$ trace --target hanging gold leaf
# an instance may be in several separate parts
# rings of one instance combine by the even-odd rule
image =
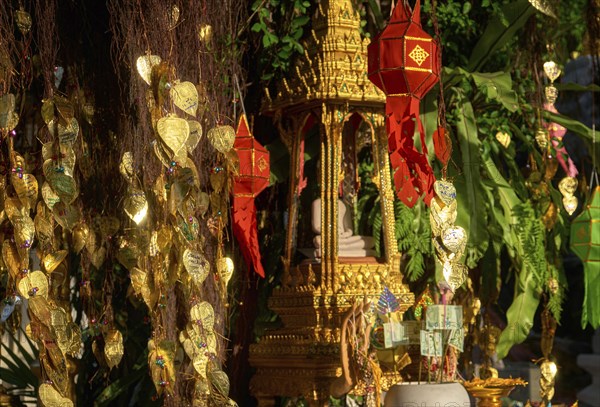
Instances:
[[[226,173],[222,167],[217,167],[210,173],[210,182],[213,189],[216,193],[220,193],[223,189],[225,185],[226,177]]]
[[[211,332],[214,328],[214,312],[213,308],[211,304],[205,301],[203,301],[192,306],[190,310],[190,319],[192,323],[195,330],[197,330],[200,326],[200,334],[203,331]]]
[[[56,119],[53,119],[47,124],[49,132],[53,137],[56,137],[56,132],[58,132],[58,139],[61,144],[68,146],[72,146],[75,142],[79,133],[79,125],[76,119],[72,118],[66,125],[61,124],[61,122],[56,123]]]
[[[196,353],[192,360],[193,366],[196,371],[203,379],[207,379],[207,368],[209,359],[208,352],[202,351],[196,352]]]
[[[58,202],[53,206],[52,211],[54,215],[56,222],[64,228],[70,230],[80,221],[81,217],[81,213],[79,208],[75,206],[65,204],[64,202]]]
[[[2,244],[2,258],[4,263],[8,269],[12,278],[16,280],[22,270],[19,255],[17,250],[14,244],[9,239],[5,239]]]
[[[157,131],[161,139],[170,150],[173,156],[179,151],[185,148],[190,132],[189,124],[186,120],[179,118],[174,115],[161,118],[157,124]]]
[[[73,245],[72,247],[75,253],[79,253],[86,245],[89,239],[90,232],[89,227],[86,223],[80,222],[82,223],[77,224],[73,229],[72,237]]]
[[[216,266],[218,275],[220,279],[224,285],[226,288],[233,274],[234,270],[234,264],[232,259],[228,257],[222,257],[217,259]]]
[[[223,126],[218,126],[211,128],[208,132],[207,137],[212,146],[218,151],[222,153],[226,153],[233,147],[235,140],[235,130],[231,126],[225,125]]]
[[[46,383],[42,383],[39,388],[39,397],[41,402],[44,407],[73,407],[73,402],[69,399],[61,395],[52,385]]]
[[[156,290],[153,283],[151,279],[146,272],[136,267],[133,267],[130,272],[132,285],[134,290],[136,294],[141,296],[144,302],[151,311],[156,306],[158,299],[158,290]]]
[[[51,159],[45,161],[43,165],[43,171],[49,184],[62,201],[70,205],[75,199],[79,193],[76,181],[72,176],[66,174],[64,168],[58,163]]]
[[[43,265],[46,273],[52,273],[58,266],[66,257],[69,251],[66,250],[61,250],[56,252],[47,254],[43,260]]]
[[[144,271],[136,267],[133,267],[130,272],[131,285],[136,295],[141,295],[144,285],[146,285],[147,273]]]
[[[17,217],[11,220],[14,228],[14,237],[16,245],[21,261],[23,268],[28,268],[29,260],[29,251],[34,242],[35,230],[35,226],[33,220],[27,216],[20,216],[22,217]]]
[[[561,193],[566,197],[572,196],[576,191],[578,186],[578,182],[577,178],[573,177],[567,177],[569,176],[562,178],[558,185],[558,188]]]
[[[155,55],[144,55],[137,58],[136,66],[138,73],[145,82],[149,85],[151,85],[151,78],[152,68],[156,65],[160,64],[162,60],[159,56]]]
[[[212,41],[213,34],[213,30],[211,25],[205,24],[198,27],[198,37],[201,43],[208,44]]]
[[[214,389],[219,394],[224,397],[227,397],[229,393],[229,381],[228,377],[226,373],[220,370],[213,370],[208,373],[208,377],[211,384],[211,389]]]
[[[199,224],[197,219],[193,215],[185,219],[179,215],[177,217],[177,225],[175,229],[179,232],[184,239],[191,242],[198,238],[199,231]]]
[[[131,152],[128,151],[123,154],[119,167],[120,172],[130,183],[133,178],[134,174],[133,163],[133,157]]]
[[[74,118],[74,110],[73,106],[69,100],[59,95],[54,95],[54,104],[58,113],[59,123],[59,127],[62,123],[63,126],[67,127]],[[60,126],[59,128],[59,136],[60,134]]]
[[[36,178],[31,174],[19,174],[11,173],[11,182],[14,188],[26,211],[29,211],[30,208],[34,207],[37,200],[38,194],[38,183]]]
[[[60,202],[60,198],[52,188],[47,182],[44,182],[42,186],[41,193],[42,191],[42,197],[45,203],[50,210],[52,210],[55,204],[59,202]]]
[[[505,132],[497,132],[495,136],[496,140],[505,148],[508,148],[511,142],[511,135]]]
[[[103,241],[110,237],[114,236],[119,230],[120,224],[119,220],[115,217],[111,216],[100,216],[95,218],[95,224],[99,231],[100,231],[101,237]]]
[[[200,253],[194,250],[186,249],[183,254],[183,263],[186,270],[188,272],[197,288],[200,289],[202,284],[208,275],[210,271],[210,264],[204,256]]]
[[[27,299],[30,297],[39,296],[47,299],[48,289],[48,281],[46,276],[43,272],[39,271],[34,271],[26,274],[18,283],[18,290],[21,296]]]
[[[196,116],[199,100],[197,88],[192,82],[175,82],[170,89],[170,95],[173,102],[177,107],[192,116]]]
[[[91,263],[97,268],[95,269],[100,269],[106,258],[106,250],[104,246],[102,246],[92,254],[91,259]]]
[[[8,93],[0,96],[0,129],[7,129],[9,132],[12,128],[9,129],[9,123],[12,121],[13,115],[15,112],[16,100],[14,94]]]
[[[44,122],[48,125],[54,118],[54,103],[53,99],[46,99],[42,101],[41,111],[41,115]]]
[[[124,202],[124,211],[129,217],[134,222],[139,225],[146,217],[148,210],[148,203],[146,199],[145,194],[141,189],[131,188]]]
[[[159,394],[164,391],[172,393],[175,382],[175,370],[174,363],[176,346],[174,342],[164,340],[156,344],[154,340],[151,339],[148,343],[149,354],[148,355],[148,361],[151,372],[152,378]],[[164,386],[160,384],[161,382],[166,384]]]
[[[545,74],[550,81],[550,82],[554,82],[560,75],[561,74],[561,70],[559,66],[553,61],[548,61],[543,64],[543,69]],[[531,3],[532,0],[530,0]]]
[[[58,346],[50,342],[45,345],[45,351],[47,355],[40,354],[40,360],[43,370],[60,394],[66,394],[69,383],[66,361]],[[64,407],[73,405],[72,404],[68,404],[64,406]]]
[[[35,231],[37,239],[39,240],[42,247],[48,245],[52,245],[54,237],[54,221],[50,211],[40,202],[38,205],[38,209],[34,221]]]
[[[563,205],[565,209],[566,212],[570,215],[572,215],[576,210],[578,206],[578,198],[574,196],[565,196],[563,199]]]
[[[71,323],[69,316],[63,308],[56,307],[50,310],[50,326],[56,338],[56,343],[63,354],[71,354],[77,352],[80,347],[80,335],[78,335],[79,327],[76,325]]]
[[[51,319],[51,312],[50,305],[47,299],[41,296],[36,296],[34,297],[30,297],[28,301],[28,308],[35,317],[43,324],[50,327]]]
[[[454,226],[445,229],[441,236],[443,244],[450,252],[455,254],[459,257],[463,253],[466,246],[467,241],[467,237],[466,232],[462,227],[458,226]]]
[[[204,216],[204,215],[207,211],[209,207],[210,202],[210,198],[208,194],[202,191],[198,193],[197,200],[197,209],[199,212],[200,216]]]
[[[105,346],[104,351],[107,363],[110,369],[117,366],[120,362],[124,354],[123,339],[122,335],[120,331],[115,329],[111,329],[104,337],[105,341]]]
[[[190,129],[190,133],[188,138],[186,142],[186,146],[188,153],[192,153],[201,139],[203,134],[202,125],[197,121],[193,120],[189,120],[188,123]]]
[[[155,155],[166,168],[170,168],[172,160],[171,161],[170,155],[166,150],[166,146],[161,142],[157,140],[156,140],[154,141],[153,142],[153,147]]]
[[[54,168],[58,169],[66,174],[72,176],[73,176],[76,159],[75,153],[71,145],[57,144],[53,142],[49,142],[42,145],[42,156],[45,162],[50,159],[54,164]]]
[[[16,18],[16,23],[19,30],[23,36],[26,36],[29,32],[31,28],[32,24],[32,20],[30,14],[23,10],[24,9],[20,9],[15,12]]]

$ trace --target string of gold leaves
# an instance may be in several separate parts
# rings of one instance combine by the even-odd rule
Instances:
[[[76,220],[78,211],[72,205],[78,194],[77,184],[73,176],[75,157],[73,149],[79,130],[70,101],[57,95],[43,102],[41,112],[50,140],[42,146],[43,174],[45,179],[41,188],[43,201],[37,201],[40,190],[37,177],[31,173],[35,167],[35,156],[28,154],[22,155],[15,150],[14,138],[24,134],[17,134],[16,128],[20,124],[18,114],[15,110],[15,94],[2,95],[0,127],[3,139],[8,139],[8,152],[11,170],[9,178],[14,194],[4,189],[4,213],[14,230],[12,239],[4,239],[2,246],[2,257],[16,286],[16,291],[22,298],[27,299],[30,323],[26,328],[27,335],[38,344],[40,362],[45,380],[39,390],[40,399],[43,405],[73,406],[71,373],[75,371],[74,365],[70,358],[79,352],[81,345],[81,334],[78,326],[72,322],[70,314],[68,271],[66,262],[67,251],[62,248],[62,234],[54,228],[57,224],[68,230]],[[20,9],[18,27],[24,36],[28,34],[32,18]],[[37,243],[35,252],[40,261],[41,270],[31,270],[32,265],[38,263],[30,261],[30,250]]]
[[[219,156],[216,166],[211,169],[210,179],[212,190],[211,194],[201,191],[199,172],[190,156],[202,137],[202,126],[196,119],[200,109],[207,109],[199,101],[199,86],[175,78],[175,68],[158,56],[149,54],[138,57],[136,66],[139,74],[148,86],[146,99],[156,138],[153,143],[153,151],[165,170],[154,180],[152,191],[145,191],[140,180],[136,176],[131,152],[124,153],[120,165],[120,172],[127,182],[128,190],[123,209],[133,223],[132,235],[147,235],[147,250],[140,246],[140,256],[130,270],[133,289],[149,307],[154,329],[152,338],[148,344],[148,360],[153,381],[159,395],[174,396],[177,382],[181,377],[176,370],[182,361],[177,350],[182,348],[193,367],[194,387],[194,405],[235,405],[228,397],[229,382],[217,359],[217,336],[213,306],[209,302],[201,300],[204,280],[210,277],[219,280],[223,298],[232,272],[232,263],[222,256],[222,249],[218,250],[215,272],[211,272],[211,265],[203,251],[204,238],[200,233],[200,220],[205,219],[209,230],[219,241],[218,248],[222,247],[223,229],[227,223],[229,188],[235,154],[232,150],[235,134],[231,126],[217,126],[209,131],[207,137]],[[173,340],[164,328],[172,316],[172,292],[176,284],[183,292],[187,306],[187,322],[178,334],[178,342]],[[155,222],[148,220],[152,211]],[[131,244],[133,236],[125,239]]]

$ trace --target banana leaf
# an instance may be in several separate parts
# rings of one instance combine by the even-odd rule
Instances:
[[[509,25],[505,25],[502,19],[498,16],[491,21],[486,28],[482,36],[475,46],[468,62],[467,69],[472,72],[481,70],[488,58],[495,52],[507,44],[513,37],[519,29],[523,27],[531,15],[535,14],[535,10],[531,5],[528,0],[518,0],[510,4],[506,5],[502,8],[502,14]]]
[[[481,144],[478,138],[476,122],[471,102],[462,96],[460,91],[457,101],[457,107],[459,111],[459,119],[456,125],[458,142],[461,154],[463,176],[455,180],[459,207],[458,211],[459,215],[456,223],[464,228],[468,232],[467,255],[466,260],[467,266],[473,268],[486,251],[489,240],[489,236],[486,229],[487,218],[480,173],[480,152]]]

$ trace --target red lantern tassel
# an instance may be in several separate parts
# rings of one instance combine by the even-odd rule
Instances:
[[[257,274],[264,278],[265,274],[261,261],[261,257],[259,249],[256,215],[256,209],[253,197],[238,197],[234,196],[233,201],[233,232],[240,246],[241,252],[248,267],[252,267]]]

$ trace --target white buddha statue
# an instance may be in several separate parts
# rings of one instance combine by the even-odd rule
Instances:
[[[342,200],[338,200],[338,257],[364,257],[377,255],[374,249],[375,243],[374,238],[369,236],[353,235],[353,224],[351,214]],[[315,257],[320,258],[321,254],[322,241],[321,236],[321,199],[319,198],[312,202],[312,214],[311,218],[312,230],[316,235],[313,240],[315,248]]]

